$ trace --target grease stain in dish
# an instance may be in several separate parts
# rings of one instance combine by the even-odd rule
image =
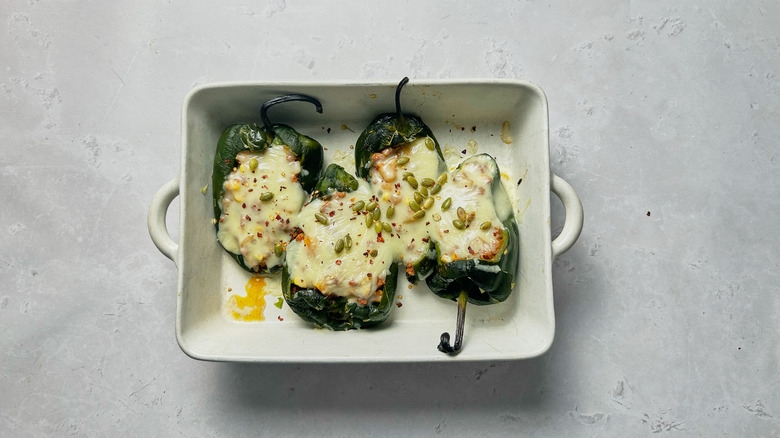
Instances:
[[[266,305],[265,296],[270,293],[266,286],[265,278],[261,276],[252,276],[245,285],[246,295],[242,296],[234,294],[228,298],[228,310],[234,320],[247,322],[254,321],[264,321],[264,312]]]

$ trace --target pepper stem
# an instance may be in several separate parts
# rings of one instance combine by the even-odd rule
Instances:
[[[290,94],[288,95],[280,96],[266,101],[261,107],[260,112],[261,118],[265,127],[270,126],[271,123],[267,115],[267,112],[270,107],[280,103],[292,101],[303,101],[311,103],[315,106],[317,112],[322,114],[322,104],[315,98],[310,96],[298,94]]]
[[[458,308],[456,328],[456,336],[454,346],[450,346],[450,336],[448,332],[444,332],[441,336],[440,343],[437,347],[439,351],[450,354],[455,354],[459,352],[462,346],[465,318],[465,313],[467,304],[468,292],[466,289],[460,291],[458,298]]]
[[[405,123],[405,119],[401,110],[400,97],[401,91],[405,84],[409,82],[409,77],[404,77],[397,86],[395,96],[396,113],[399,120],[399,125],[404,127]]]

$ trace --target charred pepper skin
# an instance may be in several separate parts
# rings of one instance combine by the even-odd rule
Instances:
[[[400,91],[409,80],[405,77],[396,88],[396,113],[382,113],[368,125],[360,135],[355,146],[355,163],[357,176],[370,182],[372,161],[372,155],[388,148],[397,148],[419,139],[430,138],[434,143],[434,148],[438,157],[439,173],[446,171],[446,166],[441,148],[432,131],[423,121],[420,117],[402,112],[400,102]],[[433,244],[431,242],[428,253],[412,264],[411,269],[404,267],[407,280],[411,283],[415,284],[429,274],[435,264]]]
[[[393,306],[397,283],[397,264],[392,264],[388,269],[384,284],[379,288],[382,290],[381,299],[377,302],[361,305],[344,297],[324,295],[322,291],[315,288],[301,288],[293,284],[286,258],[282,270],[282,290],[285,301],[294,312],[304,320],[325,328],[338,331],[366,328],[378,325],[387,319]],[[311,196],[327,199],[337,192],[349,193],[358,189],[358,181],[337,164],[331,164],[323,174]]]
[[[432,275],[426,279],[426,283],[433,293],[444,298],[457,301],[461,290],[468,290],[468,302],[477,305],[484,305],[497,303],[505,301],[512,292],[519,260],[519,232],[513,213],[508,216],[502,220],[502,246],[493,258],[486,260],[477,258],[456,260],[446,263],[442,261],[440,248],[438,242],[434,242],[437,262]],[[495,171],[491,185],[494,201],[497,197],[496,192],[502,190],[498,166],[494,166]],[[499,266],[499,271],[495,273],[495,266]]]
[[[220,205],[224,192],[224,183],[233,169],[238,166],[236,158],[239,152],[246,150],[257,152],[262,152],[271,146],[286,145],[296,157],[301,165],[301,172],[297,175],[298,181],[305,191],[310,193],[316,184],[322,172],[323,160],[323,148],[320,143],[309,137],[299,133],[289,126],[281,124],[276,124],[260,127],[256,123],[232,125],[225,130],[218,141],[215,156],[212,177],[214,215],[217,221],[215,225],[218,231],[220,218],[222,213]],[[247,265],[242,255],[228,252],[235,261],[244,269],[252,273],[268,274],[277,273],[281,268],[280,264],[269,267],[258,266],[252,267]]]

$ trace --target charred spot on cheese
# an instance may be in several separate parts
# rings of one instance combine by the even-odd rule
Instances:
[[[222,212],[218,223],[217,239],[228,252],[241,255],[246,266],[257,272],[264,270],[275,270],[282,266],[284,249],[297,222],[297,214],[306,197],[306,193],[298,183],[298,175],[301,171],[301,165],[289,148],[283,145],[275,145],[258,152],[247,150],[239,152],[236,157],[237,165],[224,181],[224,192],[219,204]]]

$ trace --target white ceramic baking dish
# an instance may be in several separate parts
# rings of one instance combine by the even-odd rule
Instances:
[[[468,305],[463,351],[452,357],[436,350],[442,331],[455,332],[456,303],[434,296],[423,283],[411,289],[402,277],[399,282],[400,307],[394,308],[388,321],[378,327],[360,331],[334,332],[316,328],[298,319],[286,306],[279,310],[269,302],[263,322],[237,322],[224,310],[228,290],[243,291],[250,275],[238,267],[217,242],[213,223],[211,176],[215,146],[222,131],[232,123],[259,122],[260,103],[281,94],[302,93],[316,97],[323,103],[324,113],[318,115],[308,103],[291,103],[275,107],[269,114],[274,122],[287,124],[321,142],[326,149],[326,162],[351,157],[359,133],[378,113],[393,112],[396,82],[368,83],[227,83],[203,85],[192,90],[184,101],[182,119],[182,157],[180,175],[163,186],[156,194],[149,209],[148,228],[154,244],[178,266],[178,296],[175,333],[182,350],[192,358],[220,361],[283,362],[404,362],[520,359],[538,356],[549,349],[555,333],[551,261],[572,246],[582,230],[583,212],[579,197],[569,184],[550,172],[547,99],[540,88],[522,80],[413,80],[402,90],[403,111],[418,114],[430,126],[449,158],[464,157],[477,150],[494,156],[506,174],[504,183],[516,202],[515,213],[519,228],[521,253],[515,290],[506,302],[488,306]],[[566,216],[562,232],[551,242],[550,190],[562,200]],[[179,240],[176,244],[166,229],[167,208],[176,197],[180,197]],[[506,121],[513,141],[507,145],[500,137]]]

